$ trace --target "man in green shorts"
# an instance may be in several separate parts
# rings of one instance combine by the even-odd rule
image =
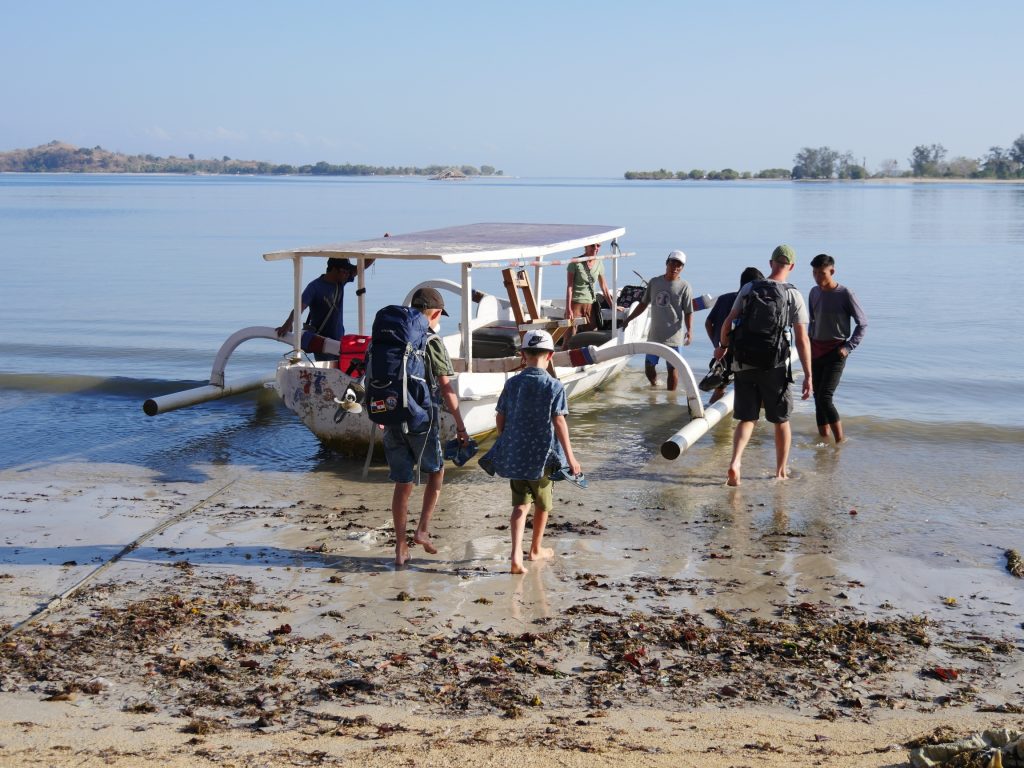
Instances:
[[[548,516],[552,507],[551,472],[567,465],[573,475],[580,475],[582,470],[573,453],[565,416],[568,412],[565,390],[560,381],[549,375],[546,369],[554,350],[553,338],[547,331],[537,330],[524,334],[521,350],[525,369],[507,381],[498,401],[496,422],[499,438],[480,463],[489,472],[510,479],[513,508],[510,523],[512,539],[511,573],[525,574],[522,549],[527,513],[532,502],[534,506],[531,547],[527,556],[529,560],[547,559],[554,555],[553,549],[541,546]]]

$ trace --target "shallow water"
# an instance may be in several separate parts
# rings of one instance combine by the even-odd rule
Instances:
[[[675,463],[660,458],[659,445],[683,423],[678,396],[650,390],[636,364],[603,391],[573,403],[570,426],[593,489],[572,515],[606,517],[623,535],[587,537],[545,579],[569,578],[577,569],[626,574],[649,569],[678,578],[713,578],[741,564],[763,597],[826,595],[838,578],[870,583],[875,606],[890,595],[927,607],[930,593],[964,593],[979,582],[992,600],[1017,586],[1001,571],[1003,548],[1024,548],[1019,518],[1024,495],[1018,464],[1024,437],[1024,366],[1011,351],[1022,330],[1012,275],[1024,250],[1024,187],[1003,185],[627,183],[619,180],[479,179],[444,185],[420,179],[290,179],[0,175],[0,240],[3,269],[0,308],[0,470],[4,481],[113,466],[151,482],[203,486],[227,471],[271,495],[282,476],[319,489],[358,487],[359,465],[327,451],[266,391],[149,418],[140,411],[145,398],[204,383],[219,343],[239,327],[280,324],[290,308],[290,269],[259,257],[269,250],[477,221],[567,221],[624,225],[623,249],[639,255],[622,263],[621,283],[660,273],[666,251],[682,247],[690,256],[684,274],[698,293],[731,291],[743,266],[765,264],[774,244],[790,241],[801,259],[793,280],[805,291],[812,285],[807,260],[821,250],[836,256],[839,280],[855,289],[870,318],[867,339],[850,360],[837,399],[850,441],[839,449],[819,443],[810,403],[799,403],[794,420],[793,480],[773,482],[770,432],[761,424],[746,455],[743,488],[732,492],[722,486],[732,436],[724,424]],[[369,275],[370,306],[396,301],[428,274],[422,266],[378,264]],[[233,356],[228,375],[268,372],[285,348],[263,341],[247,344]],[[468,468],[448,474],[449,493],[506,511],[478,471]],[[466,543],[466,557],[503,557],[504,534],[497,531]],[[711,354],[700,320],[687,357],[699,377]],[[480,270],[476,286],[498,292],[496,271]],[[355,331],[354,299],[347,306],[347,324]],[[387,491],[382,469],[369,477]],[[553,272],[546,294],[561,286]]]

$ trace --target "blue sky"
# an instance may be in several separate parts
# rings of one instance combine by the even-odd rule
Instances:
[[[1019,97],[1024,2],[722,2],[486,2],[275,2],[222,0],[103,2],[36,0],[5,4],[0,62],[0,150],[29,147],[55,139],[131,153],[221,156],[296,164],[320,161],[382,165],[487,164],[523,176],[618,176],[627,169],[757,169],[789,166],[800,147],[827,145],[865,159],[870,170],[892,157],[904,168],[915,144],[942,143],[952,156],[980,157],[993,145],[1007,146],[1024,131],[1024,101]]]

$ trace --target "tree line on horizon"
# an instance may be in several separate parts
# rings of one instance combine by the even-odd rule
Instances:
[[[908,159],[909,169],[901,170],[896,159],[885,159],[876,173],[870,174],[863,164],[856,163],[852,152],[840,153],[826,146],[816,148],[804,147],[793,158],[792,169],[772,168],[753,173],[748,171],[738,172],[730,168],[719,171],[707,171],[700,169],[673,172],[663,168],[653,171],[627,171],[623,176],[628,180],[665,180],[669,179],[710,180],[761,179],[808,179],[935,178],[1010,179],[1024,178],[1024,133],[1007,148],[993,145],[985,156],[978,158],[959,156],[946,160],[948,152],[942,144],[916,145]]]
[[[149,154],[129,155],[106,150],[99,146],[92,148],[78,147],[57,141],[29,149],[19,149],[0,153],[0,172],[163,173],[190,174],[278,175],[362,176],[381,175],[401,175],[434,176],[454,167],[467,176],[503,175],[502,171],[488,165],[477,167],[470,165],[390,166],[374,166],[362,164],[332,164],[322,161],[317,163],[297,166],[249,160],[238,160],[225,156],[221,158],[201,159],[191,154],[184,158],[171,156],[165,158]]]

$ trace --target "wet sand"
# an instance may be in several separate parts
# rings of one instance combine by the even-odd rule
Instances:
[[[63,593],[68,596],[0,643],[0,761],[5,764],[134,765],[143,757],[178,766],[200,763],[425,765],[533,763],[568,765],[894,765],[907,760],[901,743],[948,723],[963,733],[995,725],[1020,726],[1024,694],[1024,584],[1005,573],[1001,554],[1021,533],[1009,517],[987,513],[1022,497],[1013,480],[984,496],[974,491],[1014,461],[1015,446],[992,447],[976,479],[910,472],[897,484],[902,462],[920,461],[929,443],[872,442],[853,425],[853,439],[839,450],[797,437],[791,481],[770,481],[770,440],[763,425],[748,451],[741,489],[723,486],[728,428],[674,464],[628,444],[611,458],[584,417],[576,430],[591,490],[557,485],[548,541],[557,556],[523,576],[508,575],[508,490],[473,467],[450,471],[432,531],[438,556],[414,549],[411,565],[395,570],[386,471],[375,467],[366,482],[352,463],[308,474],[219,465],[197,467],[187,483],[131,466],[75,463],[0,472],[0,635]],[[947,461],[979,451],[943,447]],[[109,562],[133,540],[138,546]]]

